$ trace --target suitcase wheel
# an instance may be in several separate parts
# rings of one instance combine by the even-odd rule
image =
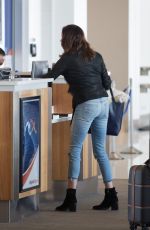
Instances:
[[[130,224],[130,230],[136,230],[137,229],[137,225],[133,224]]]
[[[146,226],[142,226],[142,230],[148,230],[150,229]]]

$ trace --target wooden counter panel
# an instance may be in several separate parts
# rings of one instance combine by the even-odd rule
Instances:
[[[10,200],[11,198],[12,177],[12,170],[12,153],[13,145],[12,140],[13,130],[13,94],[10,92],[1,92],[0,95],[0,200]]]
[[[52,104],[54,109],[53,112],[55,114],[71,114],[72,112],[72,98],[71,94],[68,93],[68,86],[69,88],[68,84],[53,84],[52,87]]]
[[[70,141],[70,131],[71,133],[70,126],[70,121],[64,121],[66,122],[53,123],[52,126],[52,179],[55,180],[61,180],[59,181],[67,180],[68,176],[68,157]],[[81,169],[81,173],[80,180],[82,180],[90,178],[97,175],[97,162],[94,158],[93,153],[91,139],[90,135],[87,135],[87,136],[83,144],[82,153]]]
[[[44,89],[42,89],[32,90],[20,92],[19,96],[20,98],[36,96],[41,96],[41,176],[41,182],[40,189],[35,189],[25,192],[20,193],[19,196],[21,198],[39,193],[39,192],[43,192],[48,190],[48,125],[49,127],[48,121],[50,121],[50,119],[48,119],[48,88]]]
[[[45,89],[41,90],[41,192],[47,191],[48,189],[48,168],[49,170],[50,166],[48,166],[48,138],[52,138],[50,137],[48,137],[48,131],[49,123],[51,118],[48,118],[48,89]]]
[[[91,136],[92,135],[88,134],[83,144],[83,161],[82,165],[83,169],[83,179],[91,178],[91,177],[99,175],[98,174],[97,161],[94,157],[92,143]]]
[[[19,199],[21,199],[25,197],[32,196],[36,194],[40,193],[40,189],[32,189],[32,190],[24,192],[19,194]]]
[[[70,141],[70,121],[65,121],[67,122],[61,122],[52,124],[52,179],[55,180],[66,180],[68,176],[68,157]]]
[[[92,176],[98,176],[98,164],[96,158],[95,160],[93,153],[92,156]]]
[[[96,176],[98,175],[98,165],[97,161],[94,156],[92,143],[91,136],[90,134],[89,137],[88,141],[89,143],[88,142],[89,149],[89,153],[91,156],[91,175],[89,176],[93,176],[91,177]]]
[[[83,174],[83,178],[81,179],[87,179],[89,176],[89,162],[90,164],[89,160],[89,156],[88,158],[89,153],[88,148],[88,135],[87,135],[85,140],[83,144],[83,150],[82,148],[83,156],[82,154],[83,161],[82,162]]]

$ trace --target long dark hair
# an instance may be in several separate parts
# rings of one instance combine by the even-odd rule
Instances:
[[[64,48],[64,53],[62,54],[70,53],[68,54],[74,53],[78,51],[80,51],[82,56],[84,59],[89,61],[95,57],[95,52],[90,46],[88,42],[86,41],[85,36],[83,31],[79,26],[72,24],[70,25],[66,25],[68,26],[63,27],[62,32],[62,36],[61,43],[63,50]]]

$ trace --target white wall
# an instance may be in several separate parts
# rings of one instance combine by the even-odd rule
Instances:
[[[82,27],[86,35],[87,31],[87,0],[29,0],[29,42],[31,42],[32,38],[36,38],[37,48],[37,57],[32,57],[29,55],[30,59],[29,64],[29,69],[31,69],[31,65],[33,60],[48,60],[50,65],[58,60],[60,55],[63,51],[61,47],[61,43],[60,43],[62,27],[68,24],[76,24]]]
[[[133,118],[134,120],[138,120],[140,115],[139,98],[140,94],[139,96],[140,91],[139,84],[140,64],[140,42],[141,38],[140,23],[141,17],[140,19],[141,5],[141,0],[130,0],[129,3],[129,38],[128,36],[129,44],[129,48],[128,46],[129,54],[128,60],[129,66],[129,72],[128,74],[130,79],[132,79],[132,83],[133,107]]]
[[[140,36],[141,34],[140,49],[140,66],[150,66],[150,0],[141,0],[141,6],[140,10],[141,14],[141,21],[140,25],[141,27],[141,31]]]
[[[87,0],[74,0],[74,24],[75,24],[81,27],[83,30],[85,34],[86,37],[87,35]]]
[[[41,56],[41,0],[29,0],[29,9],[28,7],[29,13],[29,42],[31,42],[32,38],[34,38],[36,39],[37,49],[38,53],[37,51],[37,58]]]
[[[146,67],[150,66],[150,32],[149,28],[150,16],[150,1],[148,0],[130,0],[129,3],[129,77],[132,78],[133,86],[133,119],[139,119],[140,115],[147,114],[149,109],[149,107],[145,100],[143,102],[144,94],[146,99],[149,96],[145,93],[140,93],[140,83],[142,79],[148,81],[144,83],[148,84],[149,82],[147,78],[147,80],[140,76],[140,67]]]
[[[68,24],[74,24],[79,25],[84,31],[86,36],[87,32],[87,0],[52,0],[52,64],[54,61],[54,63],[58,60],[59,56],[63,51],[60,43],[62,27],[66,26]]]
[[[13,48],[15,55],[13,61],[13,68],[14,68],[19,71],[24,71],[28,70],[28,57],[29,51],[28,32],[28,1],[30,0],[25,0],[19,1],[21,0],[17,0],[13,1]]]
[[[35,39],[35,41],[37,48],[37,56],[32,58],[29,52],[29,69],[31,69],[31,65],[33,60],[40,60],[41,58],[42,46],[42,42],[41,37],[42,39],[41,26],[41,0],[29,0],[29,9],[28,7],[29,13],[29,22],[28,26],[29,32],[29,38],[28,42],[29,44],[33,42],[32,40]]]
[[[50,65],[50,66],[59,59],[59,56],[63,51],[60,43],[62,27],[68,24],[76,24],[82,27],[86,35],[87,33],[87,0],[15,0],[14,19],[14,36],[15,40],[14,44],[15,56],[15,68],[20,71],[31,71],[32,61],[35,60],[48,60]],[[32,57],[30,53],[30,44],[34,38],[37,46],[37,57]]]
[[[5,35],[4,37],[5,33],[4,26],[5,28],[4,19],[5,21],[4,9],[4,4],[5,4],[4,0],[2,0],[1,3],[1,8],[2,12],[0,12],[1,13],[2,21],[2,26],[1,24],[2,32],[2,40],[0,40],[0,46],[3,50],[4,49],[4,45]]]
[[[42,0],[41,7],[41,23],[40,21],[41,29],[41,59],[44,60],[49,60],[47,61],[51,62],[52,56],[52,23],[52,4],[51,0]]]
[[[74,0],[52,0],[52,10],[51,8],[52,14],[52,25],[51,23],[52,29],[52,62],[56,62],[58,60],[59,56],[62,52],[61,43],[60,45],[61,33],[62,27],[68,24],[72,24],[74,21]]]

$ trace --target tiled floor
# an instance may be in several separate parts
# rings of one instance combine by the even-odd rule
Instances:
[[[126,140],[128,139],[124,136],[119,138],[118,142],[117,140],[116,149],[117,149],[116,153],[120,155],[125,159],[121,160],[111,160],[111,164],[113,173],[113,178],[118,179],[126,179],[128,178],[129,170],[132,165],[139,164],[144,164],[144,163],[149,157],[149,133],[146,131],[143,132],[139,131],[141,132],[136,132],[133,145],[134,147],[142,152],[142,154],[119,154],[126,149],[127,145]]]
[[[104,187],[102,181],[100,181],[100,193],[91,193],[78,197],[78,213],[60,213],[54,211],[55,207],[60,203],[53,200],[49,200],[41,205],[40,212],[37,214],[24,219],[16,223],[8,224],[4,224],[0,223],[0,230],[38,230],[71,230],[69,229],[76,230],[100,230],[98,229],[105,230],[125,230],[129,229],[128,219],[127,214],[127,205],[128,175],[130,167],[134,164],[143,164],[148,157],[149,149],[149,139],[148,132],[136,132],[135,136],[134,147],[135,147],[143,152],[139,155],[121,154],[124,158],[123,160],[111,160],[113,175],[114,179],[114,183],[117,189],[119,197],[119,202],[120,208],[118,212],[106,211],[99,212],[91,210],[93,205],[100,202],[103,198]],[[116,144],[117,154],[124,150],[127,146],[127,134],[124,136],[117,138]]]
[[[129,228],[127,213],[127,180],[115,180],[114,182],[117,188],[119,199],[119,205],[120,209],[117,211],[105,210],[107,211],[98,211],[92,210],[92,206],[99,203],[103,198],[104,194],[104,189],[101,187],[100,193],[88,193],[78,197],[77,213],[56,212],[54,211],[56,206],[60,205],[60,201],[58,202],[52,200],[48,200],[41,204],[40,211],[36,215],[32,215],[24,218],[20,221],[15,223],[7,224],[0,223],[0,230],[128,230]],[[104,183],[100,182],[101,186]]]

